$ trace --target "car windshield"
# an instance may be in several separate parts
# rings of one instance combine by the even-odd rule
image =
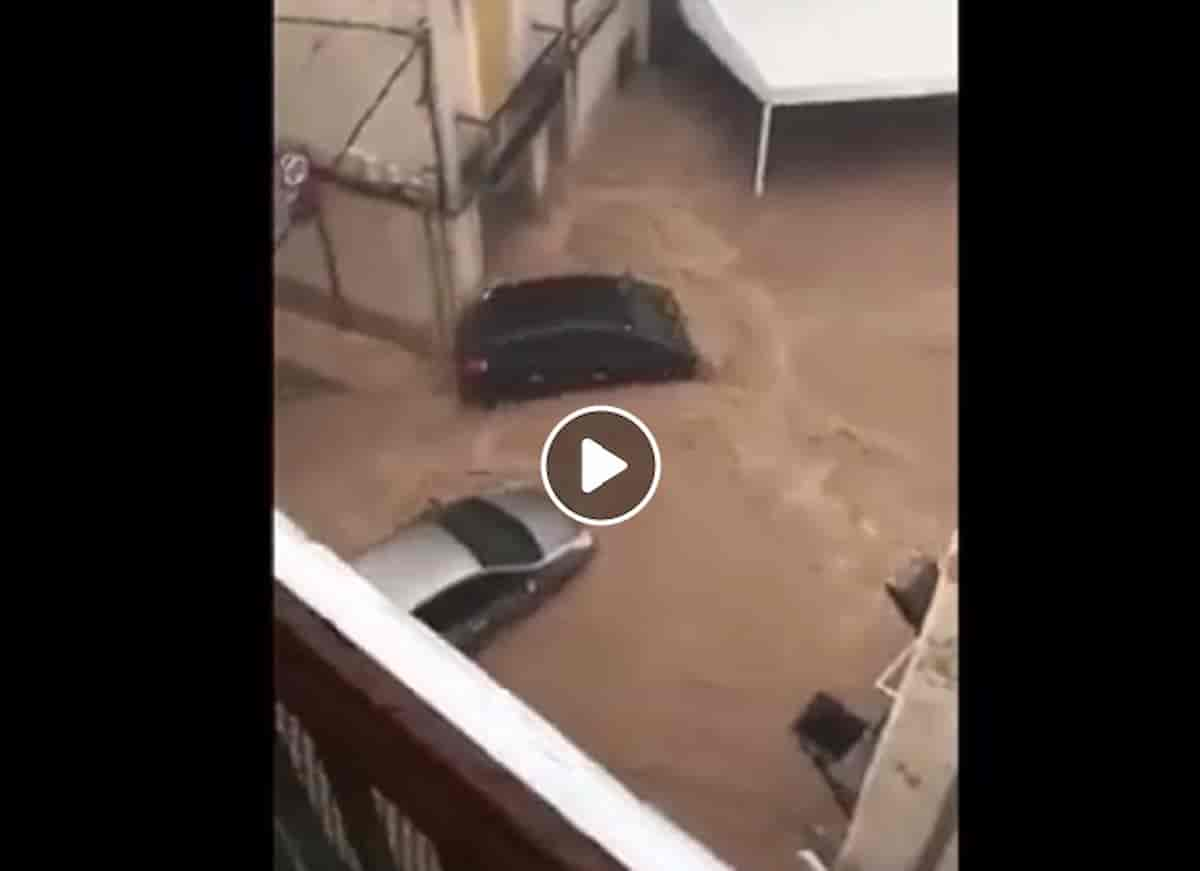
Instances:
[[[469,549],[484,566],[524,564],[537,562],[542,556],[541,550],[528,530],[517,520],[498,508],[480,499],[467,499],[445,507],[438,516],[438,523]]]

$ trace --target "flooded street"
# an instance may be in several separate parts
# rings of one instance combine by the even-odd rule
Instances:
[[[655,432],[663,459],[662,481],[650,505],[630,523],[596,530],[597,558],[553,602],[484,651],[482,665],[631,787],[741,869],[795,869],[807,825],[836,823],[841,816],[826,787],[789,732],[789,724],[816,690],[830,691],[866,715],[882,709],[871,682],[911,636],[883,592],[883,580],[914,548],[938,555],[957,524],[957,131],[954,105],[926,102],[779,110],[764,198],[750,192],[758,106],[717,68],[701,63],[667,74],[649,69],[612,103],[583,152],[559,176],[542,216],[514,227],[492,244],[492,272],[515,278],[570,269],[633,270],[673,286],[714,375],[709,382],[604,389],[485,411],[463,408],[424,362],[396,347],[277,311],[276,354],[340,385],[276,404],[276,500],[299,524],[344,556],[353,556],[412,516],[430,497],[448,498],[505,478],[537,479],[540,446],[558,418],[586,404],[604,403],[627,407]]]

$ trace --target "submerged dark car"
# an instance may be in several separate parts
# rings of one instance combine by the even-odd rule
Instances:
[[[456,356],[460,393],[465,400],[490,405],[502,399],[552,394],[600,383],[689,379],[697,373],[698,360],[676,298],[670,289],[626,275],[575,274],[494,285],[464,313],[456,334]]]

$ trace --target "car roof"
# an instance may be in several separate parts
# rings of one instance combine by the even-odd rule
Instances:
[[[351,564],[355,569],[400,607],[410,611],[443,590],[476,573],[481,569],[480,563],[470,551],[444,528],[430,521],[420,521],[401,528],[386,540],[374,546]]]
[[[422,519],[402,527],[385,540],[370,548],[352,564],[355,569],[399,606],[410,611],[459,582],[481,571],[484,567],[470,549],[449,531],[432,519]],[[528,484],[510,484],[451,503],[458,504],[474,500],[485,502],[517,521],[530,533],[544,556],[551,554],[576,538],[579,533],[578,525],[558,511],[541,487]]]
[[[498,284],[468,312],[460,329],[460,337],[474,341],[534,331],[564,322],[585,323],[621,328],[636,321],[632,299],[654,287],[629,276],[596,274],[570,274]]]

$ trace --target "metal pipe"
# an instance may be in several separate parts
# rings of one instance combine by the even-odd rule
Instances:
[[[559,102],[561,95],[561,81],[556,78],[554,87],[544,95],[527,115],[512,137],[508,140],[482,176],[482,184],[487,185],[497,184],[515,162],[526,146],[543,126],[554,107]]]
[[[331,19],[309,16],[300,16],[281,15],[273,17],[276,23],[290,24],[348,30],[359,30],[403,36],[411,38],[418,38],[420,34],[420,27],[416,30],[380,24],[373,22],[357,21],[346,19]]]
[[[770,136],[773,104],[764,102],[762,112],[754,185],[755,196],[761,196],[763,192],[765,172],[768,150],[768,145]]]
[[[449,319],[445,299],[449,295],[446,290],[453,278],[446,274],[444,223],[438,218],[435,210],[430,209],[420,212],[427,242],[431,282],[433,286],[433,295],[435,330],[435,347],[444,352],[450,343],[447,326]]]
[[[438,99],[438,91],[433,63],[434,51],[431,31],[426,25],[422,39],[423,52],[422,59],[422,99],[429,117],[435,160],[435,179],[436,201],[439,211],[445,211],[448,199],[446,177],[445,145],[437,115]]]
[[[569,106],[568,121],[569,125],[568,136],[569,140],[574,138],[574,126],[577,97],[578,95],[576,55],[574,42],[575,34],[575,2],[571,0],[564,0],[564,19],[563,34],[565,38],[566,52],[564,59],[564,74],[567,79],[567,90],[569,98]]]
[[[620,0],[611,0],[608,4],[587,20],[574,36],[572,49],[576,55],[581,54],[584,49],[618,8]]]
[[[513,105],[523,94],[523,89],[532,78],[539,73],[545,61],[558,50],[563,43],[560,35],[551,40],[542,50],[530,65],[523,76],[513,87],[503,102],[492,114],[486,122],[489,126],[494,128],[499,126],[500,119],[511,109]]]
[[[440,271],[442,281],[435,277],[434,285],[437,346],[443,358],[448,360],[451,352],[451,327],[454,315],[454,298],[456,294],[454,275],[454,246],[446,225],[449,200],[447,178],[448,167],[445,154],[445,147],[438,115],[439,97],[434,66],[434,46],[430,26],[426,21],[423,25],[423,91],[431,128],[431,135],[435,156],[436,214],[428,216],[436,239],[435,275]]]
[[[342,291],[342,287],[337,260],[332,238],[325,217],[325,211],[323,206],[319,206],[316,213],[316,228],[322,254],[329,277],[331,294],[336,301],[344,307],[346,301]]]
[[[545,94],[536,99],[530,99],[528,95],[530,89],[538,84],[538,80],[547,77],[548,68],[561,66],[562,58],[555,58],[555,52],[566,54],[566,42],[561,35],[550,42],[541,52],[509,94],[504,103],[485,123],[490,132],[489,142],[495,144],[499,138],[496,134],[501,119],[519,102],[526,102],[534,108],[527,116],[536,117],[544,115],[543,102],[558,99],[554,91],[561,91],[559,74],[554,76]],[[506,170],[505,162],[515,159],[517,153],[510,147],[511,143],[501,147],[497,156],[489,153],[484,156],[485,165],[477,178],[473,177],[455,202],[449,203],[446,212],[448,217],[458,217],[471,207],[486,188],[488,178],[501,174]],[[458,119],[474,124],[483,120],[461,117]]]

